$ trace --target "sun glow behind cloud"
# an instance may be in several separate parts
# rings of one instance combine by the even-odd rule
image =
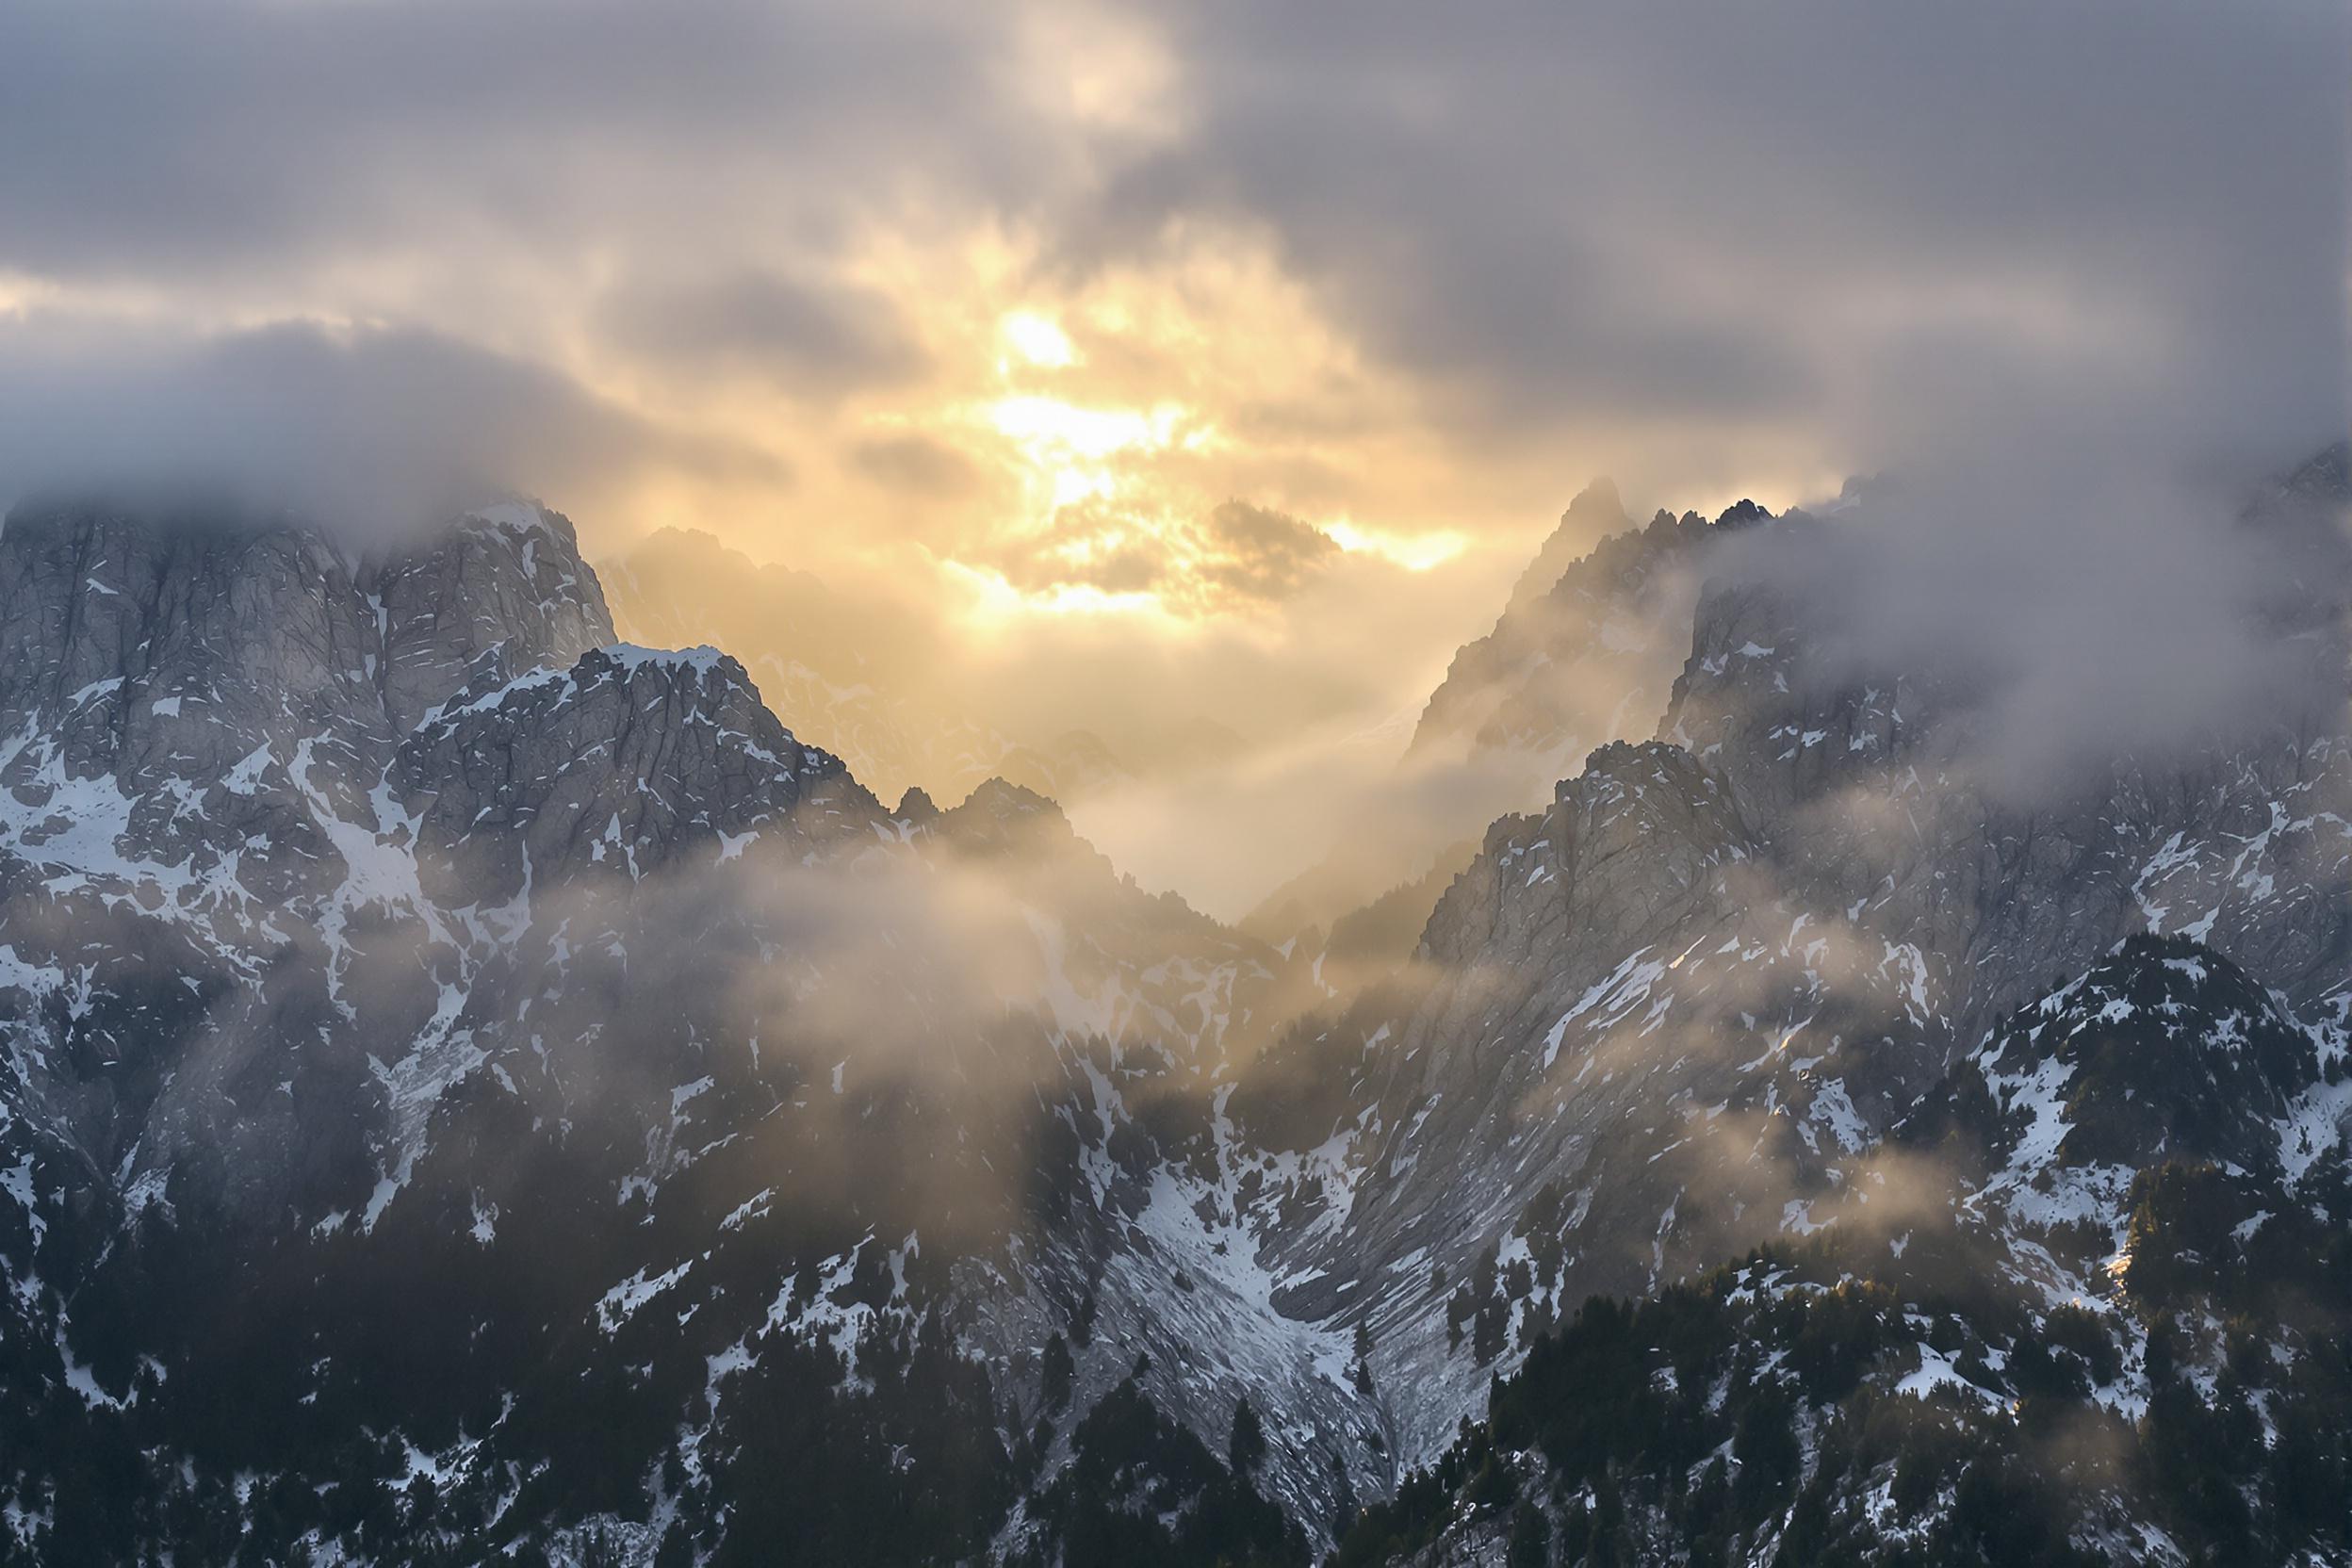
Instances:
[[[1352,554],[1364,554],[1391,562],[1412,572],[1426,572],[1458,557],[1471,545],[1469,539],[1459,531],[1447,530],[1413,534],[1404,534],[1366,531],[1341,518],[1323,527],[1341,548]]]
[[[1055,368],[1067,367],[1074,362],[1076,353],[1068,336],[1057,324],[1048,318],[1030,311],[1013,311],[1003,318],[1001,330],[1007,343],[1027,364]]]
[[[1141,710],[1175,727],[1202,715],[1259,742],[1379,723],[1423,701],[1455,647],[1481,633],[1569,496],[1607,472],[1636,510],[1790,502],[2004,424],[2022,407],[2090,408],[2162,450],[2301,446],[2342,419],[2342,8],[2129,8],[2035,10],[2036,49],[2020,54],[2001,8],[1799,8],[1789,14],[1508,5],[1473,30],[1426,8],[1146,8],[1107,0],[712,8],[689,37],[645,8],[431,7],[221,5],[121,17],[101,7],[0,11],[23,90],[0,97],[0,128],[38,154],[0,170],[0,378],[20,399],[0,437],[20,488],[66,455],[113,463],[127,449],[316,467],[319,444],[282,438],[305,416],[398,479],[458,453],[568,512],[599,559],[665,524],[697,529],[940,632],[902,663],[955,684],[956,712],[1036,738]]]
[[[1067,274],[1046,265],[1032,242],[1000,233],[975,237],[960,276],[933,253],[901,268],[875,264],[935,368],[929,381],[844,416],[858,439],[921,465],[923,480],[880,501],[934,521],[917,529],[919,558],[972,622],[998,625],[1025,616],[1121,618],[1151,638],[1215,615],[1257,619],[1342,564],[1424,573],[1473,550],[1492,499],[1470,503],[1459,484],[1439,511],[1441,444],[1414,424],[1410,391],[1364,362],[1357,349],[1252,236],[1207,231],[1173,237],[1156,262]],[[1372,430],[1389,436],[1382,485],[1369,487],[1357,448]],[[953,470],[961,481],[953,490],[928,479]],[[843,504],[874,507],[872,490]]]

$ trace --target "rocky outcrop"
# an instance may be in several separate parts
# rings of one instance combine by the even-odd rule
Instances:
[[[2340,1010],[2352,901],[2352,800],[2342,654],[2306,612],[2273,627],[2282,645],[2309,651],[2306,687],[2160,751],[2116,754],[2021,785],[1983,766],[1989,718],[1980,671],[1870,666],[1854,659],[1830,584],[1848,527],[1796,515],[1743,531],[1740,549],[1718,554],[1655,744],[1597,751],[1544,817],[1501,822],[1424,931],[1425,975],[1348,1016],[1328,1061],[1345,1084],[1322,1122],[1346,1151],[1329,1206],[1268,1231],[1270,1251],[1315,1282],[1283,1298],[1292,1310],[1368,1327],[1374,1384],[1439,1391],[1439,1411],[1476,1405],[1486,1371],[1521,1354],[1543,1324],[1592,1290],[1638,1293],[1836,1210],[1839,1163],[1872,1146],[2004,1017],[2143,931],[2184,935],[2225,953],[2306,1021]],[[1412,1409],[1397,1413],[1404,1453],[1432,1458],[1451,1430]]]
[[[443,904],[507,903],[537,877],[564,881],[599,870],[634,878],[654,874],[698,843],[714,856],[731,856],[762,828],[815,842],[880,826],[883,808],[829,755],[801,745],[765,707],[738,662],[708,647],[669,653],[623,645],[591,650],[568,668],[544,668],[510,680],[466,687],[437,707],[401,742],[386,781],[412,826],[427,886]]]
[[[382,686],[387,719],[396,734],[403,734],[485,665],[509,677],[548,664],[568,664],[591,648],[614,642],[613,623],[596,574],[582,561],[571,521],[532,502],[508,501],[486,507],[420,548],[368,564],[358,586],[382,608]]]
[[[2121,1202],[2135,1174],[2169,1162],[2213,1165],[2274,1184],[2299,1177],[2342,1141],[2325,1107],[2352,1099],[2342,1087],[2344,1043],[2339,1028],[2300,1023],[2273,994],[2225,956],[2187,938],[2130,938],[2083,974],[2014,1014],[1960,1063],[1951,1086],[1927,1099],[1900,1133],[1914,1145],[1962,1133],[1984,1160],[1977,1178],[2005,1209],[2043,1221],[2085,1219],[2119,1226]]]
[[[171,514],[83,502],[18,507],[0,536],[0,732],[16,736],[0,776],[23,809],[53,811],[8,846],[39,864],[41,845],[76,831],[108,841],[117,879],[160,888],[168,898],[272,904],[302,891],[318,896],[348,869],[322,818],[368,821],[367,797],[401,736],[467,679],[567,663],[612,634],[594,574],[580,559],[567,520],[517,501],[462,519],[409,549],[354,558],[325,530],[219,512]],[[96,874],[108,862],[89,844],[74,852],[77,868]]]

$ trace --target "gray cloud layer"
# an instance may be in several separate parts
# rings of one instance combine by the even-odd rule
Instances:
[[[11,8],[0,22],[0,129],[12,154],[0,167],[8,262],[37,270],[106,275],[299,269],[358,248],[466,239],[479,232],[559,249],[621,239],[659,254],[695,254],[716,238],[697,228],[722,209],[742,216],[788,199],[775,221],[814,240],[878,193],[869,175],[889,168],[935,192],[960,188],[1011,198],[1050,156],[1037,129],[1003,90],[1003,41],[982,15],[951,8],[720,5],[686,16],[610,1],[297,7],[232,4]]]
[[[596,399],[556,373],[426,332],[393,329],[334,331],[300,322],[213,336],[0,319],[0,492],[53,487],[129,492],[198,486],[267,510],[288,509],[360,536],[410,529],[511,486],[529,485],[557,498],[652,464],[753,472],[776,482],[774,459],[720,441],[661,429]]]
[[[2128,740],[2178,692],[2226,709],[2253,671],[2212,597],[2213,519],[2248,477],[2297,459],[2344,430],[2352,11],[2340,0],[1986,0],[1980,4],[1506,0],[1468,11],[1396,0],[814,5],[727,0],[684,11],[608,1],[303,5],[224,3],[0,8],[0,503],[32,485],[197,476],[358,523],[394,522],[454,490],[518,487],[597,519],[587,498],[646,473],[847,476],[862,514],[828,496],[773,524],[760,553],[798,563],[846,538],[891,571],[932,547],[1021,587],[1179,592],[1282,625],[1176,645],[1110,618],[1029,624],[987,655],[993,702],[1041,734],[1094,710],[1195,712],[1269,730],[1413,704],[1500,596],[1439,606],[1412,577],[1336,551],[1337,519],[1454,529],[1452,515],[1377,516],[1396,435],[1437,431],[1446,476],[1555,468],[1562,496],[1606,466],[1633,493],[1680,504],[1883,467],[1914,475],[1912,519],[1873,588],[1910,648],[2013,654],[2085,678],[2020,688],[2018,732],[2074,733],[2110,717]],[[1251,469],[1200,466],[1210,503],[1139,532],[1117,507],[1025,517],[988,454],[918,418],[855,419],[940,368],[926,305],[969,343],[1022,295],[1260,247],[1340,354],[1336,396],[1290,395],[1275,373],[1207,413]],[[790,402],[730,423],[667,422],[683,391],[739,383]],[[926,291],[994,238],[1024,276],[940,303]]]
[[[2343,421],[2346,107],[2352,105],[2352,14],[2335,3],[2226,7],[2133,0],[1914,7],[1836,0],[1749,7],[1667,4],[1507,5],[1464,14],[1406,3],[1363,8],[1220,6],[1196,11],[1184,38],[1204,102],[1190,136],[1123,171],[1102,210],[1118,222],[1097,244],[1131,244],[1174,216],[1217,207],[1266,223],[1385,354],[1458,390],[1463,416],[1482,423],[1627,412],[1705,430],[1745,421],[1829,425],[1850,452],[1893,461],[2015,395],[2118,400],[2167,435],[2310,446]]]
[[[384,247],[610,254],[618,336],[685,372],[722,357],[816,390],[903,373],[916,359],[875,302],[838,280],[772,271],[779,256],[819,270],[854,233],[968,217],[1039,225],[1067,269],[1151,253],[1173,224],[1208,216],[1263,228],[1379,357],[1406,370],[1476,440],[1602,417],[1682,431],[1692,460],[1736,433],[1788,433],[1837,459],[1888,464],[2017,397],[2115,400],[2118,421],[2162,440],[2283,452],[2343,423],[2347,11],[2332,0],[2214,7],[2168,0],[1914,7],[1814,0],[1780,7],[1525,3],[1463,14],[1423,6],[1204,5],[1132,18],[1169,51],[1179,108],[1167,134],[1070,122],[1046,111],[1054,56],[1022,41],[1070,8],[718,6],[685,17],[621,5],[13,8],[0,31],[0,267],[44,277],[154,284],[279,278],[314,288],[321,270]],[[708,277],[679,282],[679,257],[710,258]]]

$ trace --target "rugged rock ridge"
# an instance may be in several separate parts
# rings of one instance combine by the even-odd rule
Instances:
[[[1375,904],[1412,896],[1413,924],[1425,920],[1432,900],[1406,893],[1405,884],[1430,879],[1440,889],[1463,866],[1494,814],[1532,808],[1597,745],[1649,737],[1688,649],[1691,609],[1708,563],[1727,537],[1770,516],[1749,501],[1727,510],[1712,525],[1696,514],[1658,513],[1645,528],[1631,526],[1613,485],[1604,478],[1579,494],[1519,580],[1492,632],[1459,648],[1441,685],[1429,696],[1399,765],[1402,774],[1446,780],[1446,788],[1423,790],[1431,816],[1401,831],[1382,825],[1398,841],[1374,849],[1344,829],[1331,854],[1273,890],[1243,922],[1245,928],[1274,941],[1302,940],[1310,949],[1335,936],[1342,921],[1392,926],[1402,917],[1393,908],[1372,913]]]
[[[44,1137],[84,1200],[155,1202],[183,1155],[213,1168],[211,1200],[265,1215],[316,1183],[347,1187],[400,1118],[400,1072],[445,1053],[455,1020],[447,1005],[485,960],[484,937],[456,913],[510,903],[518,888],[473,879],[481,866],[522,867],[536,851],[551,881],[596,855],[595,835],[551,808],[612,804],[625,811],[630,838],[614,848],[649,864],[683,835],[717,836],[834,793],[858,822],[882,815],[829,761],[792,743],[734,669],[694,672],[585,645],[611,637],[600,596],[562,517],[512,502],[472,515],[399,553],[354,561],[318,530],[210,514],[156,518],[92,505],[19,510],[0,537],[0,599],[14,657],[0,682],[0,721],[14,734],[0,769],[12,809],[0,819],[1,931],[18,1021],[9,1031],[16,1123]],[[551,696],[561,677],[568,699],[525,716],[495,696],[463,716],[444,705],[468,692]],[[494,803],[477,774],[502,766],[524,774]],[[629,668],[625,697],[611,703],[588,688]],[[469,875],[448,874],[461,836]]]
[[[9,1040],[20,1120],[71,1152],[74,1192],[130,1195],[156,1142],[141,1135],[152,1115],[196,1129],[203,1145],[225,1098],[248,1108],[219,1122],[239,1185],[277,1193],[284,1173],[331,1157],[328,1103],[347,1104],[366,1057],[321,1048],[288,1055],[321,1009],[335,1015],[348,948],[391,909],[415,918],[414,880],[383,841],[382,773],[415,707],[445,697],[468,668],[482,675],[573,658],[611,631],[595,584],[562,517],[514,502],[461,520],[404,551],[354,560],[324,531],[209,511],[165,516],[105,504],[19,507],[0,532],[0,721],[1,947],[21,1009]],[[336,1084],[318,1113],[299,1113],[278,1084]]]
[[[1983,1131],[1990,1152],[2011,1172],[2114,1164],[2142,1168],[2173,1159],[2230,1165],[2278,1180],[2308,1164],[2315,1152],[2301,1145],[2298,1101],[2323,1083],[2323,1061],[2340,1060],[2342,1044],[2298,1025],[2273,996],[2237,966],[2185,938],[2133,937],[2082,976],[2015,1015],[1963,1064],[1992,1114]],[[2293,1125],[2298,1147],[2281,1151],[2279,1128]]]
[[[1255,1489],[1313,1542],[1433,1460],[1455,1468],[1401,1494],[1407,1544],[1500,1553],[1532,1514],[1556,1541],[1609,1527],[1642,1551],[1817,1549],[1826,1517],[1862,1546],[1891,1486],[1937,1531],[1976,1517],[1955,1462],[1896,1480],[1901,1456],[1834,1437],[1851,1397],[1929,1396],[2002,1465],[2007,1401],[2059,1392],[2100,1421],[2179,1405],[2164,1355],[2219,1391],[2241,1315],[2287,1381],[2234,1407],[2292,1422],[2327,1409],[2324,1313],[2344,1256],[2344,738],[2317,704],[2023,797],[1976,779],[1967,684],[1831,657],[1838,626],[1771,564],[1823,537],[1800,515],[1717,543],[1656,740],[1602,746],[1541,811],[1496,822],[1426,923],[1414,964],[1363,990],[1121,880],[1041,795],[999,781],[945,812],[913,791],[893,813],[781,725],[725,654],[558,645],[571,622],[465,581],[593,581],[537,533],[478,521],[445,605],[413,601],[416,720],[397,734],[384,629],[299,602],[345,603],[333,552],[244,535],[273,605],[230,781],[117,740],[145,621],[32,681],[0,782],[23,808],[0,843],[0,1331],[28,1352],[0,1365],[0,1453],[103,1452],[138,1423],[141,1455],[102,1478],[16,1474],[8,1545],[109,1528],[63,1499],[123,1485],[112,1528],[204,1527],[367,1559],[426,1531],[455,1551],[751,1559],[776,1538],[907,1558],[1083,1561],[1086,1543],[1250,1517],[1215,1463],[1246,1396],[1263,1418]],[[87,547],[8,525],[0,575],[51,606]],[[2146,1493],[2093,1486],[2076,1537],[2162,1558]],[[2344,698],[2328,579],[2280,610]],[[1622,1321],[1576,1316],[1592,1290],[1650,1296]],[[111,696],[64,687],[74,661],[113,669]],[[1674,1282],[1758,1244],[1768,1251],[1685,1291]],[[1502,1376],[1494,1427],[1462,1438]]]
[[[2186,930],[2217,943],[2305,1004],[2335,988],[2347,951],[2343,808],[2352,797],[2344,734],[2345,645],[2331,629],[2307,639],[2308,621],[2279,626],[2280,642],[2309,648],[2295,681],[2234,732],[2188,737],[2167,752],[2087,758],[2071,770],[2017,784],[1987,776],[1987,716],[1967,673],[1856,670],[1837,655],[1835,625],[1783,586],[1824,543],[1803,519],[1773,533],[1760,579],[1718,585],[1700,603],[1691,656],[1659,732],[1721,773],[1740,810],[1767,841],[1783,885],[1824,912],[1847,909],[1890,942],[1907,943],[1952,967],[1936,979],[1952,1048],[1974,1038],[2058,972],[2084,969],[2132,929]]]
[[[110,811],[126,858],[195,878],[218,876],[265,901],[318,887],[333,858],[317,815],[366,816],[362,802],[391,749],[425,712],[474,675],[510,674],[574,660],[612,634],[595,576],[580,559],[569,521],[523,503],[500,503],[401,553],[354,561],[326,532],[215,514],[159,517],[86,503],[16,509],[0,542],[0,727],[17,738],[0,777],[24,808],[64,791],[95,832]],[[40,844],[39,832],[18,838],[19,853]]]
[[[1325,1096],[1314,1132],[1341,1150],[1329,1200],[1343,1223],[1270,1227],[1268,1249],[1315,1283],[1284,1305],[1371,1331],[1373,1383],[1441,1391],[1429,1409],[1399,1412],[1400,1450],[1410,1462],[1435,1456],[1493,1365],[1511,1366],[1547,1320],[1592,1290],[1637,1294],[1836,1210],[1842,1161],[1872,1146],[2000,1020],[2139,931],[2185,933],[2231,956],[2305,1021],[2336,1017],[2343,1005],[2352,795],[2342,649],[2301,618],[2278,626],[2311,681],[2255,722],[2160,755],[2123,756],[2034,792],[1994,789],[1971,764],[1982,731],[1976,689],[1944,671],[1865,670],[1840,655],[1835,614],[1785,562],[1839,545],[1832,525],[1798,514],[1750,533],[1697,605],[1689,658],[1650,748],[1605,747],[1544,819],[1501,823],[1424,932],[1425,976],[1359,1006],[1305,1053],[1345,1091]]]
[[[600,601],[564,611],[528,597],[594,588],[564,529],[494,513],[398,562],[352,564],[307,530],[205,528],[69,511],[0,533],[0,580],[72,612],[72,573],[119,554],[143,563],[139,620],[75,641],[24,690],[7,783],[45,815],[8,823],[0,906],[0,1144],[9,1341],[36,1348],[5,1370],[19,1424],[75,1434],[0,1453],[96,1453],[137,1408],[164,1459],[92,1484],[34,1464],[8,1483],[32,1504],[0,1551],[180,1540],[166,1513],[234,1533],[267,1526],[216,1463],[302,1487],[383,1488],[405,1451],[428,1453],[449,1494],[409,1510],[405,1529],[478,1540],[527,1477],[547,1476],[506,1530],[558,1548],[590,1527],[648,1554],[671,1517],[716,1542],[722,1518],[758,1516],[726,1477],[778,1442],[760,1413],[843,1401],[834,1442],[978,1443],[980,1496],[906,1526],[980,1544],[1004,1521],[1013,1451],[1069,1440],[1036,1429],[1037,1317],[1100,1293],[1104,1325],[1162,1355],[1154,1393],[1218,1429],[1243,1388],[1288,1380],[1318,1399],[1311,1355],[1340,1351],[1303,1329],[1230,1369],[1195,1376],[1201,1284],[1226,1242],[1165,1183],[1167,1161],[1217,1165],[1213,1078],[1279,1011],[1280,956],[1117,878],[1042,796],[995,782],[955,809],[886,812],[831,757],[797,743],[728,656],[605,645]],[[87,662],[134,707],[165,681],[227,710],[152,774],[118,775],[122,747],[58,682]],[[938,1397],[870,1418],[858,1401],[920,1365]],[[1282,1486],[1319,1518],[1334,1483],[1318,1451]],[[1110,1337],[1077,1370],[1082,1391],[1118,1381]],[[891,1474],[889,1446],[847,1462],[864,1479]],[[616,1464],[683,1478],[607,1486]],[[306,1451],[369,1437],[326,1470]]]
[[[708,647],[668,653],[620,645],[590,650],[568,669],[546,667],[507,681],[470,683],[433,709],[402,742],[387,774],[387,785],[413,827],[428,887],[441,902],[507,902],[538,874],[564,881],[598,867],[637,876],[656,870],[698,841],[719,855],[738,853],[745,838],[763,825],[818,840],[882,824],[883,810],[833,757],[801,745],[766,707],[738,662]]]
[[[1664,1561],[1691,1555],[1769,1560],[2193,1562],[2219,1558],[2342,1561],[2352,1544],[2339,1492],[2348,1455],[2328,1433],[2347,1392],[2339,1359],[2346,1317],[2344,1118],[2352,1102],[2341,1029],[2296,1024],[2273,995],[2222,956],[2187,939],[2133,937],[2081,976],[2019,1009],[1886,1147],[1851,1161],[1832,1227],[1805,1240],[1792,1235],[1636,1307],[1592,1304],[1497,1388],[1493,1417],[1349,1535],[1342,1563],[1523,1560],[1548,1547]]]

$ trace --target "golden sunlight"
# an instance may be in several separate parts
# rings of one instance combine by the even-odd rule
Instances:
[[[1070,339],[1058,324],[1049,318],[1030,311],[1016,311],[1004,317],[1000,329],[1006,341],[1019,355],[1031,365],[1053,368],[1068,367],[1076,361],[1076,352]]]
[[[1461,531],[1448,530],[1410,534],[1363,529],[1345,519],[1323,524],[1323,530],[1345,552],[1376,557],[1413,572],[1424,572],[1458,558],[1471,543]]]

